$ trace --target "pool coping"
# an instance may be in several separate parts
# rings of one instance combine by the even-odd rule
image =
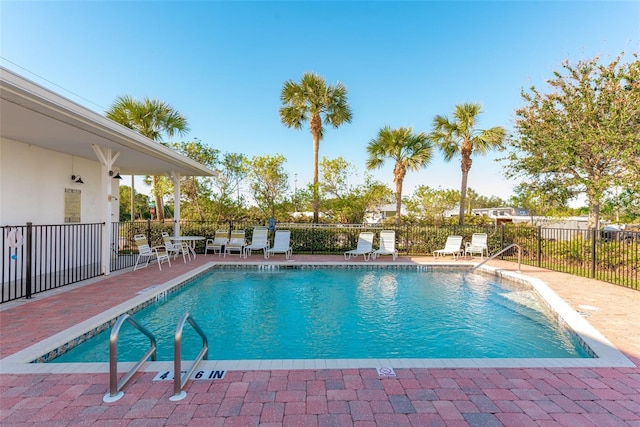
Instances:
[[[610,367],[635,367],[634,363],[623,354],[606,338],[541,280],[518,273],[484,265],[477,270],[517,282],[531,285],[558,316],[558,322],[564,322],[596,354],[597,358],[503,358],[409,359],[405,358],[391,359],[288,359],[266,360],[204,360],[198,367],[203,370],[277,370],[308,369],[399,368],[587,368]],[[148,301],[162,296],[169,290],[217,266],[233,266],[252,267],[264,265],[293,266],[333,266],[361,268],[399,266],[415,267],[420,265],[459,269],[463,266],[471,267],[478,264],[471,262],[467,263],[429,262],[359,264],[355,266],[341,262],[287,262],[266,264],[261,262],[236,264],[209,262],[167,282],[147,287],[135,297],[27,348],[0,360],[0,374],[13,373],[109,373],[109,362],[89,363],[35,363],[31,362],[105,323],[112,321],[120,315]],[[157,372],[173,369],[173,361],[152,362],[147,360],[140,370],[146,372]],[[119,362],[119,371],[124,371],[133,366],[135,362]]]

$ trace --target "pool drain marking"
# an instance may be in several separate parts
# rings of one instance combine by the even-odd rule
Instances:
[[[223,379],[226,373],[226,370],[209,370],[207,371],[198,371],[194,372],[190,378],[192,380],[210,380]],[[174,371],[170,370],[159,372],[153,379],[153,381],[161,381],[165,380],[174,381]],[[185,374],[188,371],[181,371],[181,375]]]
[[[394,368],[388,367],[378,367],[380,368],[376,368],[379,376],[384,377],[395,377],[396,375],[393,369]]]

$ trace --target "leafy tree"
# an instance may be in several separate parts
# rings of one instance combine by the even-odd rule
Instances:
[[[221,199],[229,198],[236,194],[241,183],[247,176],[249,169],[249,160],[244,154],[234,153],[224,153],[222,158],[214,168],[218,172],[213,178],[213,184],[218,189]]]
[[[365,177],[365,183],[361,185],[352,185],[353,178],[356,174],[355,167],[343,158],[329,159],[325,157],[321,160],[320,168],[322,180],[321,189],[323,194],[324,204],[328,213],[339,223],[363,223],[366,212],[379,210],[380,206],[389,202],[390,197],[393,193],[386,185],[374,180],[368,173]]]
[[[369,170],[381,167],[384,163],[386,158],[392,159],[395,163],[393,171],[396,197],[396,226],[400,225],[400,218],[402,202],[402,188],[404,179],[408,170],[416,171],[427,166],[432,159],[433,149],[431,142],[426,134],[422,132],[415,135],[412,128],[404,128],[392,129],[388,125],[378,132],[378,136],[370,141],[367,147],[368,157],[365,164]]]
[[[353,165],[347,161],[340,155],[338,158],[334,159],[323,157],[320,164],[320,175],[322,178],[322,182],[319,186],[321,192],[337,198],[342,198],[351,190],[350,180],[355,174],[355,169]]]
[[[508,156],[507,177],[522,176],[535,187],[570,192],[571,196],[585,193],[589,208],[589,228],[598,227],[602,200],[606,191],[618,185],[623,189],[639,188],[640,183],[640,63],[637,53],[631,63],[622,63],[621,55],[608,64],[600,64],[599,58],[579,61],[574,66],[565,60],[560,71],[554,73],[554,77],[546,82],[550,85],[550,93],[546,94],[531,86],[529,92],[522,91],[521,96],[527,104],[516,111],[515,134],[509,141],[512,150]]]
[[[430,223],[434,221],[438,223],[444,222],[446,212],[453,210],[459,202],[459,191],[448,189],[434,189],[425,185],[420,185],[414,191],[413,195],[406,200],[408,214],[425,220]]]
[[[514,194],[509,201],[511,205],[528,209],[532,224],[534,223],[533,217],[542,215],[553,216],[568,209],[568,201],[570,193],[565,191],[561,193],[553,188],[539,188],[523,182],[514,187]]]
[[[140,219],[150,219],[149,205],[148,207],[149,198],[147,195],[136,192],[134,200],[134,218],[131,218],[131,212],[127,209],[123,209],[123,206],[130,204],[126,202],[131,200],[131,187],[126,185],[119,185],[119,195],[120,205],[119,222]]]
[[[472,215],[472,209],[486,208],[497,207],[505,207],[508,203],[500,197],[492,195],[493,196],[487,196],[476,194],[472,201],[469,209],[466,214]],[[470,192],[473,189],[469,188]]]
[[[315,73],[305,73],[299,83],[289,80],[283,84],[280,97],[283,105],[279,111],[281,122],[289,128],[301,129],[304,123],[308,121],[313,141],[313,149],[314,223],[318,222],[319,201],[318,174],[318,163],[319,145],[324,135],[323,123],[337,128],[344,123],[351,123],[352,113],[347,101],[347,89],[343,84],[327,85],[324,79]]]
[[[138,132],[148,138],[158,142],[162,140],[163,135],[173,137],[176,133],[182,135],[189,131],[187,119],[170,105],[164,102],[148,98],[138,101],[129,96],[119,96],[106,113],[106,117]],[[161,190],[156,187],[157,177],[153,176],[152,183],[157,215],[159,220],[164,220],[164,207]]]
[[[451,161],[455,156],[460,155],[461,159],[462,180],[460,193],[459,224],[463,226],[467,189],[468,175],[472,165],[472,156],[474,152],[484,155],[495,149],[501,149],[507,131],[502,127],[498,126],[485,130],[475,129],[477,118],[482,112],[480,104],[474,103],[465,103],[455,106],[452,120],[445,116],[437,115],[433,121],[433,129],[430,137],[434,143],[438,145],[444,156],[445,161]]]
[[[181,209],[181,217],[185,219],[198,219],[203,222],[210,213],[211,215],[212,205],[211,201],[212,193],[212,179],[209,177],[199,177],[192,176],[188,177],[181,177],[181,195],[184,202],[184,209]],[[209,168],[214,170],[218,162],[219,150],[204,145],[198,138],[192,141],[167,144],[173,149]]]
[[[279,202],[284,202],[286,198],[286,193],[288,190],[288,175],[283,166],[287,159],[282,154],[277,154],[273,156],[256,156],[252,157],[249,168],[249,184],[254,198],[259,207],[264,213],[270,217],[275,218],[275,205]]]
[[[612,191],[608,191],[605,195],[602,212],[608,219],[617,223],[632,223],[640,221],[640,188],[632,188],[620,189],[616,187]]]
[[[365,212],[377,212],[381,211],[382,207],[392,202],[394,197],[394,193],[393,190],[383,183],[374,179],[370,174],[365,174],[365,181],[363,185],[358,188],[362,188],[362,198],[364,202],[364,207],[363,218],[357,222],[363,222]]]
[[[244,154],[234,153],[224,153],[222,157],[213,169],[217,172],[212,178],[212,183],[218,192],[212,195],[212,200],[215,207],[214,212],[217,214],[216,221],[232,221],[241,219],[241,213],[246,203],[245,198],[240,193],[240,183],[247,177],[249,170],[249,160]]]
[[[312,212],[313,208],[314,196],[314,188],[313,184],[309,184],[305,187],[297,188],[294,195],[294,199],[293,212],[297,212],[296,216],[291,216],[290,220],[293,222],[313,222],[313,216],[307,217],[298,213],[302,212]]]

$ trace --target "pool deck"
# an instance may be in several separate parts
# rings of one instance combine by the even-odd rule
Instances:
[[[157,372],[139,372],[124,388],[124,398],[107,404],[102,399],[108,393],[109,379],[107,373],[84,373],[72,370],[62,373],[15,373],[0,360],[0,426],[46,425],[147,426],[177,425],[228,426],[600,426],[640,426],[640,292],[597,281],[522,265],[522,274],[542,280],[634,363],[635,367],[569,368],[563,367],[515,368],[395,368],[395,377],[381,377],[374,368],[317,369],[228,370],[224,379],[191,381],[185,385],[186,397],[179,401],[168,400],[173,394],[173,381],[153,381]],[[0,359],[13,355],[133,298],[141,291],[176,278],[210,262],[265,262],[259,254],[254,253],[247,261],[234,257],[202,256],[186,264],[179,259],[160,271],[155,264],[141,270],[117,272],[109,276],[37,295],[32,299],[0,305]],[[294,262],[344,262],[343,257],[294,255]],[[505,271],[514,271],[517,266],[512,263],[492,261],[488,264]],[[432,262],[433,258],[399,257],[395,263]],[[283,257],[276,254],[269,262],[283,262]],[[389,256],[368,263],[390,262]],[[349,263],[363,264],[359,256]]]

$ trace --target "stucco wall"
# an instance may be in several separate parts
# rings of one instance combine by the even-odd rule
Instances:
[[[95,223],[104,221],[103,215],[104,203],[101,196],[101,166],[99,162],[71,156],[61,153],[6,139],[0,139],[0,225],[21,225],[31,222],[35,225],[50,224],[63,224],[65,216],[65,188],[81,190],[81,223]],[[118,201],[112,201],[113,222],[118,220]],[[80,175],[85,184],[74,183],[70,178],[72,174]],[[113,182],[112,194],[118,195],[118,182]]]

